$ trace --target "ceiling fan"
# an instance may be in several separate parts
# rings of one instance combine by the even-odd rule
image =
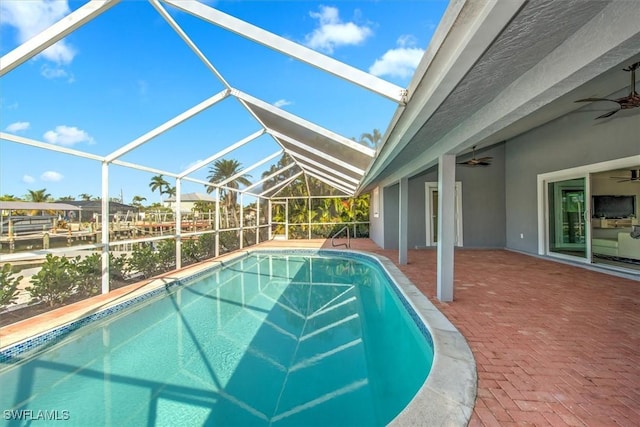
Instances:
[[[631,74],[631,82],[629,95],[618,99],[598,98],[587,98],[578,100],[574,102],[585,102],[606,101],[618,103],[618,108],[595,118],[597,119],[609,117],[621,110],[630,109],[640,107],[640,95],[635,89],[635,73],[636,69],[640,68],[640,62],[636,62],[627,68],[623,68],[623,71],[630,72]]]
[[[612,179],[618,179],[620,180],[616,182],[636,182],[640,183],[640,170],[630,170],[630,176],[626,177],[609,177]]]
[[[475,154],[475,150],[476,146],[473,146],[472,151],[473,149],[473,157],[470,159],[466,161],[462,162],[458,162],[457,164],[467,166],[487,166],[491,165],[491,160],[492,162],[493,157],[486,157],[476,158]]]

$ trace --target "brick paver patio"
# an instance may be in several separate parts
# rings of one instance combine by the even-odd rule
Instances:
[[[409,250],[408,265],[398,266],[427,297],[442,311],[467,339],[476,360],[478,373],[478,394],[470,426],[508,426],[512,425],[559,426],[640,426],[640,282],[599,273],[582,268],[503,250],[456,250],[454,303],[440,303],[436,298],[436,250]],[[352,240],[352,248],[370,251],[386,256],[397,264],[397,251],[380,249],[369,239]]]

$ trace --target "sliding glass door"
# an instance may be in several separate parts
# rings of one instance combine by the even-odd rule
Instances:
[[[552,182],[548,182],[548,253],[568,257],[574,257],[588,259],[590,255],[589,245],[590,239],[590,226],[589,209],[590,205],[587,192],[587,178],[582,177],[572,179]]]

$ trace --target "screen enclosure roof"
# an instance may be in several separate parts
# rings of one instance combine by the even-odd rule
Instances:
[[[231,86],[223,74],[214,65],[214,60],[206,55],[175,18],[176,10],[190,15],[209,25],[218,27],[313,67],[349,83],[367,90],[400,106],[404,105],[407,95],[406,90],[389,82],[283,37],[222,12],[207,4],[194,0],[148,0],[151,5],[201,62],[225,88],[221,92],[207,95],[205,87],[202,95],[209,97],[162,124],[106,155],[97,155],[4,132],[0,133],[0,138],[4,140],[61,152],[98,161],[132,168],[204,184],[210,183],[190,178],[191,174],[241,147],[254,142],[266,134],[278,144],[278,151],[245,168],[245,172],[277,159],[277,155],[288,154],[295,163],[293,173],[315,178],[349,196],[356,194],[360,182],[376,154],[375,150],[305,119],[295,115]],[[248,131],[245,137],[221,150],[213,152],[205,159],[193,159],[196,163],[183,170],[167,170],[122,160],[124,156],[191,118],[209,109],[215,111],[216,105],[227,98],[235,98],[258,126],[258,131]],[[59,21],[0,58],[0,77],[10,72],[18,72],[21,65],[114,7],[126,7],[126,2],[118,0],[90,0]],[[268,197],[274,194],[261,193],[261,185],[265,180],[254,179],[251,185],[239,188],[250,195]],[[214,187],[225,188],[228,180],[213,183]]]

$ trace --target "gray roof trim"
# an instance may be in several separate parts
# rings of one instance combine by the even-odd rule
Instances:
[[[81,207],[70,205],[72,204],[49,202],[35,202],[13,201],[0,201],[0,210],[46,210],[65,211],[70,210],[79,211],[83,209]]]

